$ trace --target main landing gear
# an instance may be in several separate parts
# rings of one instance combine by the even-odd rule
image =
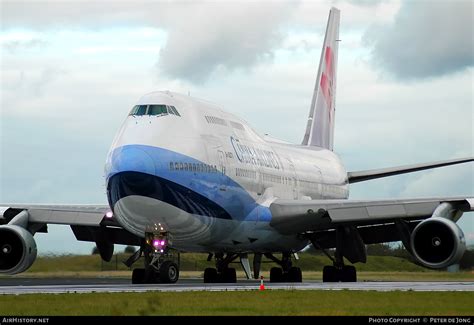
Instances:
[[[342,254],[336,249],[335,253],[335,257],[333,257],[324,249],[321,250],[333,261],[333,266],[324,266],[323,271],[323,282],[357,282],[357,275],[355,267],[351,265],[345,265],[344,263]]]
[[[132,284],[138,284],[161,283],[175,283],[179,278],[179,273],[180,257],[179,253],[168,246],[171,242],[169,234],[162,229],[157,227],[154,232],[147,232],[145,235],[145,242],[137,252],[128,259],[125,263],[129,267],[142,256],[142,252],[144,256],[145,268],[135,268],[132,273]]]
[[[233,262],[240,257],[240,262],[249,280],[252,276],[247,254],[228,253],[224,257],[224,253],[216,253],[215,255],[216,268],[206,268],[204,272],[204,283],[236,283],[236,272],[235,268],[230,268],[229,264]],[[281,266],[272,268],[270,272],[270,282],[302,282],[302,273],[300,268],[292,266],[291,253],[283,253],[281,261],[272,254],[266,253],[264,256]],[[259,277],[262,257],[262,253],[255,253],[253,264],[253,277],[258,280]],[[213,254],[209,254],[208,261],[211,261]]]
[[[224,257],[224,253],[216,253],[215,256],[216,268],[206,268],[204,272],[204,283],[236,283],[236,268],[230,268],[229,264],[238,258],[240,254],[228,254]],[[212,254],[209,254],[207,261],[211,261],[212,257]]]
[[[336,229],[336,250],[333,258],[326,249],[320,246],[317,240],[313,239],[311,241],[314,247],[320,249],[328,258],[332,260],[333,264],[332,266],[324,266],[323,271],[323,282],[357,282],[357,275],[355,267],[351,265],[344,265],[344,257],[346,257],[351,263],[360,262],[366,263],[366,254],[365,247],[357,231],[353,228],[341,228]]]
[[[273,254],[267,253],[263,255],[268,258],[282,267],[275,267],[271,268],[270,273],[270,282],[302,282],[302,272],[300,268],[292,266],[291,253],[287,252],[283,252],[281,260],[277,259]]]

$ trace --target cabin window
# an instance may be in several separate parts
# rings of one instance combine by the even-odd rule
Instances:
[[[213,116],[205,116],[206,122],[212,124],[216,124],[224,126],[227,126],[227,124],[225,120],[224,119]]]
[[[240,123],[232,121],[230,121],[230,123],[232,126],[232,127],[243,131],[245,130],[243,125]]]

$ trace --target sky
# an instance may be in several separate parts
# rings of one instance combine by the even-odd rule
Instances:
[[[472,1],[453,0],[384,1],[352,0],[286,1],[95,1],[68,0],[54,1],[0,0],[0,203],[106,203],[103,169],[106,155],[115,133],[133,105],[144,93],[157,90],[170,90],[219,103],[225,109],[243,118],[260,132],[295,143],[302,142],[329,11],[333,5],[341,10],[341,19],[336,104],[335,150],[341,157],[348,171],[352,171],[474,156],[473,107],[474,22]],[[474,164],[470,163],[355,184],[351,186],[351,198],[355,199],[474,195]],[[50,234],[36,234],[39,254],[90,253],[95,244],[77,242],[68,226],[49,226]],[[474,212],[464,215],[459,223],[469,243],[474,243]]]

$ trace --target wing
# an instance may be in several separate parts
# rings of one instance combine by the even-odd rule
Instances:
[[[379,169],[361,171],[351,172],[348,173],[348,179],[349,183],[354,183],[379,178],[420,171],[428,169],[437,168],[457,164],[474,161],[473,156],[468,158],[454,159],[435,162],[417,164],[394,167]]]
[[[422,220],[431,217],[438,206],[444,203],[450,203],[454,210],[462,212],[473,211],[474,198],[457,197],[453,198],[433,198],[411,199],[377,200],[356,201],[350,200],[275,200],[270,206],[272,217],[271,226],[281,233],[286,234],[320,230],[333,229],[340,225],[363,226],[373,225],[393,222],[401,219],[409,221],[414,220]]]
[[[452,264],[463,256],[465,245],[464,236],[459,228],[455,223],[461,216],[463,212],[474,211],[474,198],[456,197],[454,198],[435,198],[357,201],[347,200],[275,200],[270,206],[272,217],[270,225],[279,232],[286,235],[297,234],[310,240],[316,248],[322,249],[329,248],[337,248],[341,256],[347,258],[351,263],[366,262],[365,244],[402,241],[406,249],[414,255],[417,260],[427,267],[436,268],[442,268]],[[444,237],[443,246],[435,242]]]
[[[28,211],[28,223],[51,224],[82,225],[99,226],[110,210],[108,206],[104,205],[59,205],[27,204],[0,204],[0,216],[3,222],[1,223],[7,223],[13,219],[20,211]]]
[[[47,224],[55,224],[70,225],[72,230],[75,235],[77,240],[96,242],[99,247],[103,243],[130,245],[140,245],[140,239],[123,229],[116,221],[108,205],[54,205],[32,204],[0,204],[0,224],[18,224],[27,229],[33,234],[37,232],[47,232]]]

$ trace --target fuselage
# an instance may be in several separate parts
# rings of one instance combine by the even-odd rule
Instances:
[[[153,92],[142,97],[126,119],[113,141],[105,166],[108,200],[117,220],[125,229],[138,236],[143,237],[148,228],[163,227],[172,235],[172,244],[175,248],[186,251],[223,252],[236,252],[298,250],[306,245],[307,241],[296,236],[285,236],[280,234],[269,225],[272,217],[268,206],[276,199],[347,199],[349,194],[346,171],[337,155],[331,151],[316,147],[294,145],[260,136],[243,120],[223,110],[216,105],[187,96],[168,92]]]

